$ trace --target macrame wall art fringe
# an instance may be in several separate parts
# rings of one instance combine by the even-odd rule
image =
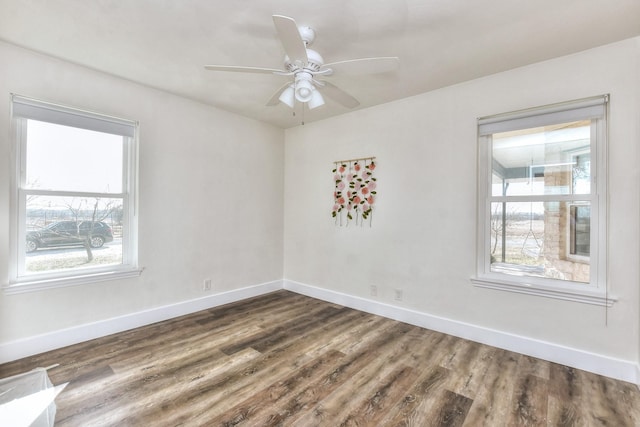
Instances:
[[[334,203],[332,214],[337,226],[348,226],[351,221],[355,221],[355,224],[361,226],[366,223],[371,227],[374,207],[377,196],[377,184],[374,172],[377,166],[374,157],[360,158],[335,161],[333,170],[334,188]]]

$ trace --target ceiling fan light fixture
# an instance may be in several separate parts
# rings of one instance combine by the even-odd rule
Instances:
[[[300,102],[306,103],[310,101],[313,95],[314,89],[312,82],[305,79],[296,79],[295,90],[295,98]]]
[[[292,84],[284,90],[281,94],[279,98],[279,101],[285,104],[291,108],[294,108],[295,99],[294,96],[294,85]]]
[[[321,106],[325,104],[324,98],[323,97],[320,92],[316,89],[314,89],[312,93],[311,99],[308,101],[308,105],[309,109],[314,109]]]

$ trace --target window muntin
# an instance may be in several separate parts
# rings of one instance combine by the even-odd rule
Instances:
[[[12,101],[15,144],[15,171],[12,196],[12,265],[8,290],[28,289],[30,285],[46,283],[56,286],[72,279],[75,284],[101,277],[115,277],[137,272],[135,199],[136,141],[135,135],[137,125],[133,122],[55,105],[14,95]]]
[[[605,96],[479,119],[479,154],[478,268],[474,283],[499,288],[508,290],[512,282],[520,292],[535,293],[532,289],[547,289],[604,290],[606,279],[606,238],[605,172],[606,160],[606,104],[609,99]]]

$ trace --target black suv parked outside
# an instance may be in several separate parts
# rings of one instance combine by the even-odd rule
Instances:
[[[76,221],[60,221],[51,224],[39,230],[27,232],[26,239],[26,251],[31,252],[43,247],[74,246],[83,245],[86,237],[88,236],[91,229],[92,221],[83,221],[78,224]],[[92,248],[98,248],[103,246],[105,242],[109,242],[113,241],[113,236],[111,228],[105,222],[94,222],[89,243]]]

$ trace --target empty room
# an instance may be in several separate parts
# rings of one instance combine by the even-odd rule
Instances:
[[[640,426],[640,4],[637,0],[439,1],[175,0],[0,0],[0,425],[15,426],[429,426]]]

